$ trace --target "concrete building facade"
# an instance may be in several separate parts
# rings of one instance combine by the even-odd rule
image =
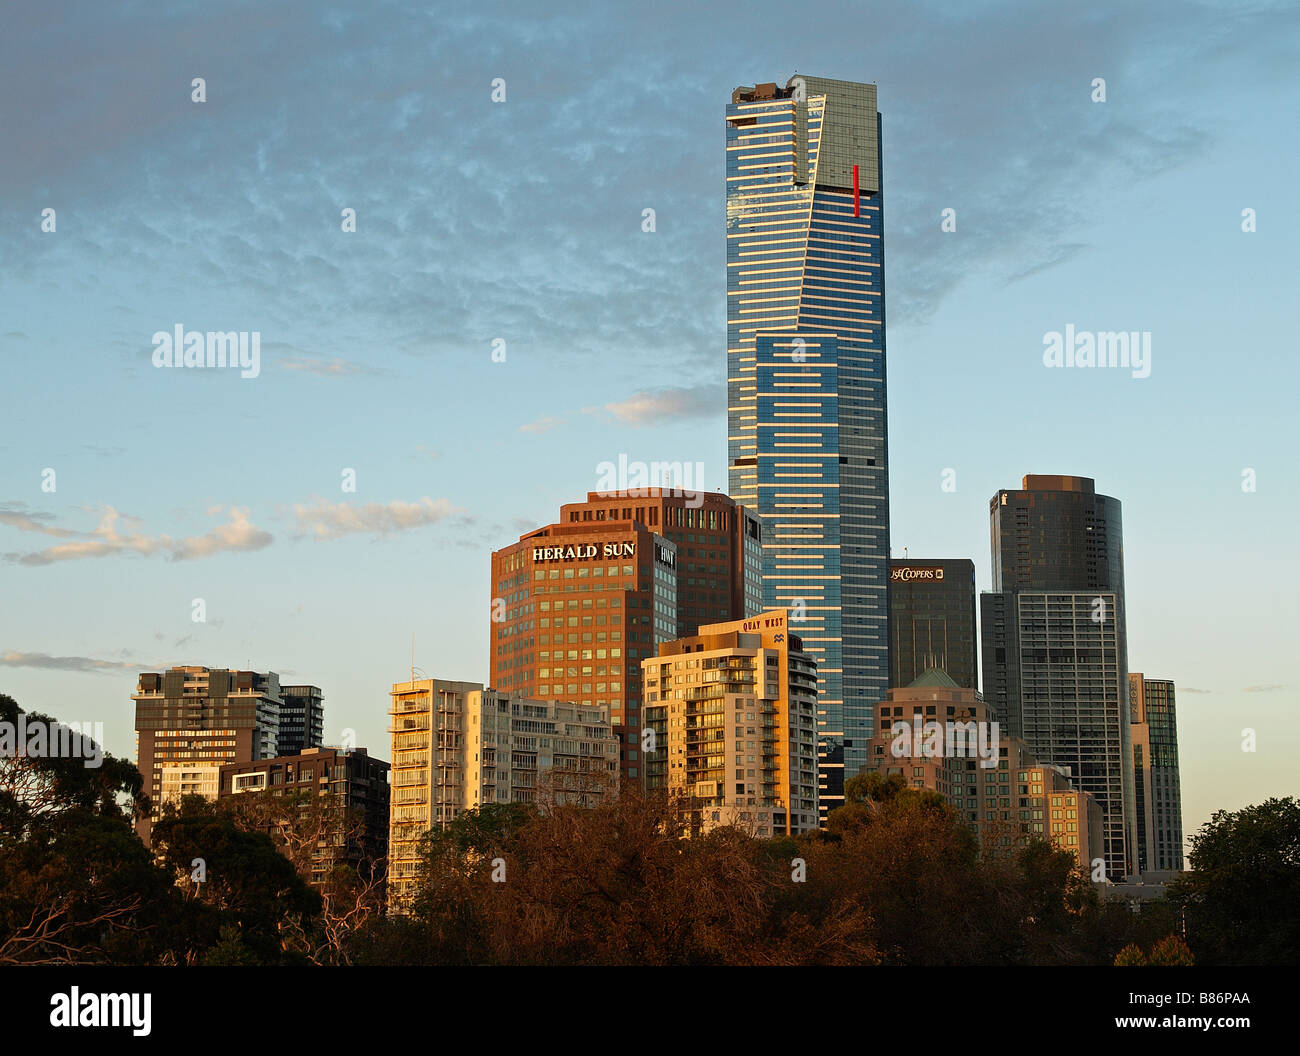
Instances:
[[[153,822],[159,819],[163,807],[193,793],[215,801],[219,791],[220,768],[226,764],[274,758],[279,752],[281,693],[278,674],[180,665],[163,672],[140,673],[134,698],[136,709],[135,727],[137,764],[152,805],[151,816],[137,822],[137,833],[148,844]]]
[[[900,774],[911,788],[937,791],[977,830],[985,847],[1009,847],[1023,838],[1041,838],[1074,855],[1077,864],[1092,876],[1094,859],[1104,854],[1101,805],[1074,782],[1067,768],[1042,763],[1022,740],[1008,735],[975,689],[960,687],[941,670],[931,668],[907,687],[889,689],[886,700],[877,706],[876,731],[871,746],[873,768],[883,775]]]
[[[642,662],[647,725],[654,733],[655,747],[648,760],[647,786],[649,791],[664,790],[690,804],[684,830],[693,835],[721,825],[736,825],[761,838],[808,831],[818,826],[816,744],[816,663],[792,631],[787,612],[776,609],[748,619],[703,626],[697,634],[660,645],[657,657]]]
[[[426,832],[446,826],[466,811],[491,803],[555,803],[591,806],[618,792],[619,744],[605,709],[577,703],[525,698],[470,682],[425,679],[393,684],[390,694],[392,750],[389,881],[390,904],[400,904],[413,891],[419,867],[419,843]]]
[[[302,752],[263,760],[222,765],[219,776],[218,798],[259,793],[280,797],[296,793],[327,798],[337,813],[312,856],[312,883],[319,884],[338,866],[349,865],[365,880],[383,878],[388,851],[389,821],[389,763],[370,756],[365,748],[311,747]]]

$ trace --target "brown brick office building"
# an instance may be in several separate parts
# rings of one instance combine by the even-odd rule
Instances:
[[[621,765],[624,778],[640,783],[645,773],[639,745],[642,723],[641,660],[655,655],[658,644],[695,632],[699,625],[742,616],[759,609],[759,522],[720,493],[688,495],[653,487],[644,494],[590,493],[586,502],[563,505],[559,522],[534,530],[492,555],[493,619],[491,625],[490,683],[493,688],[539,699],[565,700],[606,708],[621,744]]]

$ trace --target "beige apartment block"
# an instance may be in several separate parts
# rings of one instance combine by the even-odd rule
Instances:
[[[421,840],[427,832],[444,827],[466,811],[494,803],[534,803],[544,809],[552,805],[593,806],[618,792],[619,744],[606,708],[561,701],[536,701],[469,682],[425,679],[393,684],[390,694],[392,754],[388,880],[390,905],[398,906],[411,896],[419,874]]]
[[[689,805],[684,831],[692,834],[731,824],[760,837],[805,832],[818,826],[817,736],[817,666],[797,635],[791,634],[786,610],[771,610],[747,619],[702,626],[698,634],[659,645],[658,656],[641,662],[647,727],[654,735],[653,749],[647,752],[647,791],[665,790]]]

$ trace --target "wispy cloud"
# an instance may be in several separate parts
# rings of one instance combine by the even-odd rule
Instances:
[[[60,528],[51,523],[53,515],[47,513],[27,512],[26,504],[20,503],[0,504],[0,523],[24,531],[33,532],[59,538],[83,538],[86,533]]]
[[[710,418],[720,416],[725,405],[725,391],[721,385],[707,384],[690,387],[673,387],[641,391],[623,400],[609,403],[600,408],[585,408],[584,413],[606,413],[621,423],[636,426],[681,420]]]
[[[561,425],[569,418],[566,414],[559,416],[545,416],[532,422],[526,423],[518,427],[518,431],[534,434],[544,433]]]
[[[1254,693],[1267,693],[1280,691],[1287,688],[1284,684],[1277,684],[1267,683],[1249,686],[1244,688],[1243,692]]]
[[[33,552],[5,554],[8,561],[27,566],[42,566],[62,561],[106,557],[119,555],[160,556],[176,561],[202,559],[219,553],[259,550],[271,544],[273,536],[252,524],[247,508],[231,506],[228,511],[229,521],[202,535],[175,539],[168,535],[148,536],[137,529],[138,519],[124,515],[111,507],[105,507],[98,526],[90,533],[73,532],[46,524],[44,520],[20,515],[4,522],[19,528],[76,540]]]
[[[427,496],[413,502],[396,500],[385,503],[354,504],[346,502],[330,503],[316,496],[310,504],[295,504],[292,509],[296,524],[296,533],[299,538],[306,536],[320,540],[334,539],[356,534],[388,535],[439,523],[453,514],[462,512],[446,499],[435,500]]]
[[[377,375],[385,373],[384,369],[346,360],[340,357],[335,357],[328,359],[304,356],[282,358],[278,363],[281,367],[287,370],[309,373],[320,377],[339,377],[363,375]]]
[[[124,670],[149,670],[151,665],[127,661],[115,661],[77,656],[54,656],[46,653],[13,651],[0,652],[0,666],[21,667],[88,673],[112,673]]]

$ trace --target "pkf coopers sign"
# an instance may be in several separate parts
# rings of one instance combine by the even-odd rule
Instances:
[[[942,566],[904,566],[893,568],[891,572],[891,580],[895,582],[928,581],[942,581],[944,577],[944,570]]]

